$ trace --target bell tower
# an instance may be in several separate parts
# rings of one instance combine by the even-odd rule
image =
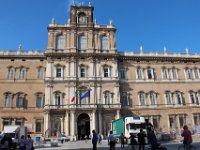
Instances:
[[[85,26],[89,27],[94,25],[93,20],[93,12],[94,8],[89,2],[89,5],[87,6],[76,6],[75,4],[71,6],[70,13],[70,25],[73,26]]]

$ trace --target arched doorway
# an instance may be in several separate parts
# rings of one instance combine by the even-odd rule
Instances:
[[[84,113],[83,113],[79,115],[77,119],[77,125],[78,131],[77,129],[78,133],[78,139],[81,140],[87,138],[89,138],[90,134],[90,118],[88,114]]]

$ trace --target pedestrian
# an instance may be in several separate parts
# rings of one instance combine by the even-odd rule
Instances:
[[[192,142],[192,140],[191,131],[189,130],[187,125],[186,124],[183,128],[183,131],[181,135],[184,139],[183,138],[183,143],[186,147],[186,150],[189,150],[190,149],[190,145]]]
[[[97,150],[97,146],[98,138],[98,134],[94,131],[96,130],[92,130],[92,138],[93,150]]]
[[[137,134],[138,138],[139,150],[145,150],[145,139],[146,135],[144,131],[142,130],[144,129],[140,129],[140,132]]]
[[[132,133],[130,133],[130,143],[132,150],[135,150],[135,145],[137,145],[137,141],[135,139],[135,135]]]
[[[110,146],[110,150],[115,150],[116,139],[115,136],[114,136],[112,131],[110,131],[110,133],[108,137],[108,145]]]
[[[98,140],[99,138],[99,145],[101,142],[102,138],[100,133],[98,134],[99,136]]]
[[[25,137],[26,136],[22,135],[19,141],[19,150],[26,150],[26,142]]]
[[[124,148],[124,144],[125,144],[124,138],[125,138],[123,133],[121,133],[120,138],[121,148]]]
[[[34,140],[32,140],[30,135],[28,135],[26,141],[26,150],[34,150],[33,141]]]
[[[151,147],[153,150],[157,148],[158,142],[157,144],[157,139],[155,134],[151,127],[148,127],[147,130],[147,135],[148,141],[151,146]]]

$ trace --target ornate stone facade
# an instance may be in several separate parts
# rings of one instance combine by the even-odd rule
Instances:
[[[80,6],[72,5],[70,12],[70,18],[67,24],[56,24],[54,18],[48,28],[48,47],[44,52],[34,51],[0,51],[0,99],[0,119],[1,117],[0,129],[3,130],[3,126],[9,124],[17,124],[26,125],[31,133],[53,136],[57,135],[57,131],[62,132],[74,138],[80,139],[84,136],[89,136],[93,129],[102,134],[106,135],[111,128],[111,121],[124,116],[137,115],[144,116],[149,119],[154,125],[156,130],[160,130],[168,132],[175,129],[178,133],[184,124],[187,124],[191,129],[195,129],[200,123],[200,113],[199,109],[200,91],[199,87],[200,79],[199,55],[195,55],[183,54],[167,54],[166,49],[163,54],[159,53],[144,53],[143,48],[140,49],[140,53],[126,52],[122,54],[117,51],[116,44],[116,29],[111,22],[107,25],[98,25],[93,19],[93,6]]]

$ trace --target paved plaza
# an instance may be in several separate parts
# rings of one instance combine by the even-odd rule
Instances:
[[[36,147],[37,150],[92,150],[92,145],[91,140],[86,140],[88,141],[82,141],[68,142],[62,143],[64,144],[59,143],[57,147],[51,147],[50,143],[43,145],[45,146]],[[172,142],[167,142],[161,144],[165,146],[169,149],[167,150],[177,150],[178,146],[182,145],[181,144],[174,141],[170,141]],[[98,143],[97,150],[109,150],[109,148],[107,140],[103,140],[99,145]],[[124,149],[122,149],[120,146],[120,144],[117,144],[115,150],[127,150],[131,150],[131,147],[127,145],[126,144]],[[200,143],[193,143],[197,149],[195,150],[200,150]]]

